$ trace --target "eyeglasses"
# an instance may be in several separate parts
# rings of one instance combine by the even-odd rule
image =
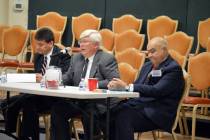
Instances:
[[[93,42],[89,40],[79,40],[78,43],[79,45],[84,44],[88,44]]]
[[[151,53],[152,54],[156,52],[158,50],[154,48],[153,48],[149,50],[148,49],[146,55],[147,55]]]

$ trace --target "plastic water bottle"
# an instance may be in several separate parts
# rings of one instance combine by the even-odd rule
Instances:
[[[1,83],[6,83],[7,81],[7,76],[5,71],[3,71],[1,75]]]
[[[86,83],[84,79],[82,78],[79,84],[79,90],[81,91],[85,91],[86,89]]]
[[[45,80],[45,76],[43,76],[40,82],[40,86],[41,88],[45,88],[46,87]]]

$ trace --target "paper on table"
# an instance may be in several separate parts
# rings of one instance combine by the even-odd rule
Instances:
[[[11,73],[13,74],[7,74],[7,82],[11,83],[26,82],[36,82],[36,74],[22,74],[24,73],[17,74]]]

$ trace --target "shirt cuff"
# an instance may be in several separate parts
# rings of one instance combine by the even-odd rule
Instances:
[[[131,92],[133,92],[133,84],[129,84],[129,85],[125,87],[125,90]]]
[[[133,92],[134,90],[134,85],[133,84],[129,84],[129,89],[128,90],[129,92]]]

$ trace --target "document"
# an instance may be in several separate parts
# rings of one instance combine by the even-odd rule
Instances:
[[[28,74],[20,73],[16,74],[18,73],[10,73],[12,74],[7,74],[7,81],[8,83],[12,83],[25,82],[25,83],[28,82],[33,83],[31,82],[36,82],[36,74],[32,73]]]

